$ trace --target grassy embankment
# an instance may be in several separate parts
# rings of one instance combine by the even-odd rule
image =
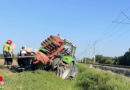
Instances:
[[[113,72],[98,70],[100,69],[91,68],[91,69],[84,65],[78,64],[79,69],[80,71],[75,80],[71,81],[67,80],[63,80],[56,76],[54,72],[48,72],[39,70],[35,71],[26,72],[20,73],[12,73],[7,70],[0,70],[0,75],[2,75],[4,76],[4,80],[6,80],[7,84],[5,85],[3,90],[128,90],[130,89],[130,85],[129,78],[123,77],[122,75],[118,75],[111,73]]]

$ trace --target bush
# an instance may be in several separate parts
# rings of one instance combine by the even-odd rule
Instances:
[[[126,82],[126,80],[123,76],[114,74],[112,72],[108,71],[103,71],[98,69],[92,68],[91,69],[86,66],[82,65],[78,65],[80,68],[80,72],[76,79],[77,83],[76,85],[80,87],[82,87],[83,90],[128,90],[130,87],[130,82]]]

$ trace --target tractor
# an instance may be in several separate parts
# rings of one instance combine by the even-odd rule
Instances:
[[[51,35],[51,36],[46,39],[46,40],[41,43],[41,45],[40,49],[35,51],[33,61],[32,59],[31,67],[33,70],[38,69],[51,70],[55,71],[57,75],[61,77],[63,79],[68,79],[72,80],[76,75],[78,73],[78,69],[75,64],[75,56],[76,46],[72,44],[72,43],[65,39],[64,40],[59,37],[59,36],[60,35],[56,36]]]

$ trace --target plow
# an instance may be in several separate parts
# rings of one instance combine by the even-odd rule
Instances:
[[[23,58],[27,58],[31,59],[30,65],[31,66],[26,69],[27,70],[36,70],[38,69],[50,71],[54,71],[56,74],[58,76],[63,79],[66,79],[73,80],[76,75],[77,75],[78,71],[78,69],[76,65],[75,66],[76,61],[75,63],[75,58],[76,46],[72,43],[66,39],[62,39],[58,36],[54,36],[52,35],[49,37],[41,43],[41,46],[39,50],[35,50],[35,52],[31,52],[33,53],[27,56],[21,56],[16,58],[20,59]],[[12,65],[11,70],[18,70],[18,67],[17,66],[13,66]]]

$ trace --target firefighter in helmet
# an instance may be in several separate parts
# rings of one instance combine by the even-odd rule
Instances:
[[[11,67],[13,61],[12,57],[13,53],[13,49],[11,48],[11,44],[14,43],[10,40],[9,39],[3,47],[3,54],[5,59],[4,66],[7,67]]]

